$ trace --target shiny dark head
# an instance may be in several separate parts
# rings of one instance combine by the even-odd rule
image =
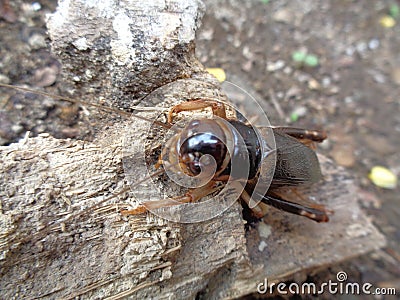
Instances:
[[[181,165],[183,164],[186,168],[187,174],[192,176],[196,176],[200,174],[202,169],[214,164],[213,160],[210,158],[213,157],[215,161],[217,171],[222,168],[227,152],[226,146],[223,140],[225,136],[219,125],[211,120],[192,120],[185,128],[181,135],[181,141],[183,141],[178,151],[180,159]],[[209,154],[212,157],[206,156],[204,156]]]
[[[226,154],[226,147],[222,141],[211,133],[199,133],[185,140],[180,149],[181,160],[186,166],[189,173],[195,176],[201,173],[201,167],[207,167],[208,165],[214,163],[209,159],[203,159],[200,161],[201,157],[207,154],[212,156],[215,160],[217,166],[217,170],[221,168]]]

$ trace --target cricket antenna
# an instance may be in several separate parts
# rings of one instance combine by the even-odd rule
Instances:
[[[130,113],[122,110],[118,110],[113,108],[97,104],[91,103],[87,103],[83,101],[62,96],[52,94],[27,88],[11,85],[3,83],[0,83],[0,87],[3,87],[12,89],[31,93],[55,99],[61,100],[80,105],[85,106],[89,106],[97,108],[107,112],[116,113],[126,117],[130,117],[132,116],[139,119],[152,123],[164,128],[173,130],[178,132],[178,129],[173,127],[171,124],[168,124],[154,120],[149,119],[145,117]],[[136,108],[131,108],[134,109]]]

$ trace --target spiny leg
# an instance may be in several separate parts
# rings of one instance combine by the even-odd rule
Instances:
[[[220,102],[214,100],[210,100],[200,99],[201,100],[196,100],[184,102],[174,106],[169,112],[168,117],[168,123],[171,125],[174,117],[174,114],[176,114],[180,112],[187,111],[200,110],[206,108],[211,107],[212,111],[214,115],[224,119],[226,119],[226,109],[224,104]]]
[[[290,127],[274,127],[273,130],[276,130],[281,132],[298,139],[303,140],[303,139],[308,140],[315,142],[321,142],[327,138],[327,135],[325,131],[319,130],[309,130],[300,128]]]
[[[327,208],[324,205],[313,202],[309,200],[300,192],[298,187],[292,187],[287,190],[291,191],[298,199],[301,199],[302,203],[297,203],[303,206],[308,207],[313,209],[322,211],[329,215],[333,215],[334,214],[334,210]],[[276,191],[273,191],[272,194],[276,194]],[[285,197],[281,197],[279,198],[283,198]]]
[[[258,196],[262,197],[262,202],[269,205],[281,210],[294,214],[306,217],[317,222],[328,222],[329,220],[328,214],[331,213],[330,211],[325,209],[323,205],[311,205],[307,206],[289,201],[282,198],[276,194],[274,195],[262,195],[258,194]]]
[[[153,201],[149,201],[144,204],[142,204],[135,208],[131,210],[121,210],[121,214],[126,216],[127,215],[135,215],[142,214],[148,211],[148,210],[171,206],[178,205],[185,203],[191,203],[196,202],[202,198],[218,190],[217,184],[215,181],[211,181],[202,187],[191,189],[184,195],[175,197],[170,199],[165,199]]]

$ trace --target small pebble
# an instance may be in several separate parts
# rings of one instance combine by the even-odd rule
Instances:
[[[32,8],[34,11],[38,11],[42,8],[40,3],[38,2],[33,2],[32,4]]]
[[[349,104],[353,103],[354,99],[350,96],[348,96],[344,98],[344,102],[347,104]]]
[[[86,78],[91,79],[93,78],[93,72],[90,70],[88,68],[85,72],[85,74]]]
[[[54,107],[55,103],[55,100],[51,98],[46,98],[48,97],[44,98],[42,102],[41,102],[43,107],[47,108],[51,108]]]
[[[210,41],[213,39],[214,33],[214,29],[212,28],[207,28],[209,29],[205,29],[200,32],[199,39],[203,40]]]
[[[302,90],[297,86],[291,86],[287,91],[285,97],[285,99],[297,98],[301,96]]]
[[[243,71],[248,72],[250,72],[252,68],[253,64],[251,60],[247,60],[246,62],[241,65]]]
[[[2,83],[9,84],[11,82],[9,77],[3,74],[0,74],[0,82]]]
[[[254,55],[253,52],[250,51],[250,47],[246,45],[246,46],[243,47],[242,51],[242,55],[246,58],[250,60],[254,59]]]
[[[330,87],[330,88],[326,90],[326,93],[329,95],[334,95],[339,93],[340,89],[338,86],[334,86]]]
[[[281,9],[274,13],[272,17],[274,21],[282,23],[289,23],[293,21],[294,17],[292,13],[287,9]]]
[[[330,77],[325,77],[322,79],[322,83],[323,87],[328,87],[331,83],[332,82]]]
[[[258,247],[258,249],[261,253],[267,246],[267,243],[265,241],[261,241]]]
[[[371,50],[375,50],[376,49],[380,46],[380,43],[378,39],[371,39],[368,44],[368,48]]]
[[[285,66],[285,62],[283,60],[279,60],[275,62],[269,62],[268,61],[267,66],[266,68],[268,72],[273,72],[281,69]]]
[[[78,50],[83,51],[87,50],[89,47],[87,43],[87,39],[84,37],[77,39],[71,43],[78,49]]]
[[[271,235],[271,226],[270,226],[263,222],[259,222],[258,224],[258,228],[259,236],[266,239]]]
[[[55,65],[49,67],[45,67],[41,69],[36,70],[34,76],[34,81],[37,86],[44,87],[51,86],[56,81],[59,70],[57,66]]]
[[[355,48],[351,46],[347,48],[346,49],[345,51],[346,55],[351,56],[355,53]]]
[[[46,129],[46,126],[42,124],[39,124],[41,125],[38,125],[35,127],[35,131],[38,133],[45,133]]]
[[[28,42],[31,47],[36,50],[39,49],[47,47],[46,41],[44,36],[39,34],[34,34],[29,38]]]
[[[376,83],[381,83],[379,84],[385,83],[386,80],[384,75],[381,73],[377,71],[371,71],[370,74],[371,74],[373,78]]]
[[[367,51],[367,44],[364,42],[359,42],[356,46],[356,48],[357,52],[361,53],[365,52],[366,49]]]
[[[308,81],[308,88],[311,90],[318,90],[320,89],[320,85],[318,81],[312,78]]]
[[[232,42],[232,43],[235,48],[239,48],[241,46],[241,42],[239,38],[234,38]]]
[[[22,132],[24,129],[25,128],[21,125],[19,124],[15,124],[11,126],[11,130],[15,133],[17,133],[17,134]]]
[[[293,69],[291,67],[287,66],[283,69],[283,73],[287,75],[290,75],[293,71]]]
[[[285,95],[284,92],[280,91],[276,93],[276,97],[280,99],[283,99]]]

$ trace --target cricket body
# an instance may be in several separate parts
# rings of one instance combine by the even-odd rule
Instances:
[[[240,200],[245,208],[250,208],[254,217],[261,218],[266,214],[269,206],[294,214],[306,217],[317,222],[328,222],[331,211],[320,205],[306,201],[295,189],[309,186],[318,182],[322,179],[320,167],[314,148],[314,142],[322,142],[327,136],[323,131],[286,127],[272,127],[276,145],[275,153],[276,161],[270,186],[266,192],[260,194],[255,188],[260,175],[260,168],[263,161],[270,154],[264,151],[262,145],[265,141],[261,140],[257,128],[231,117],[227,117],[225,104],[217,100],[205,99],[188,101],[174,106],[169,111],[167,124],[134,115],[136,117],[168,129],[172,127],[174,117],[181,112],[212,108],[213,118],[205,118],[192,120],[182,129],[176,132],[167,142],[156,166],[164,165],[164,170],[169,170],[179,175],[184,174],[191,177],[197,177],[203,174],[212,175],[207,183],[197,188],[192,188],[184,195],[173,198],[173,204],[169,201],[150,201],[133,209],[120,211],[124,215],[135,215],[144,213],[149,210],[181,203],[195,202],[219,190],[219,184],[232,180],[244,184],[244,188],[240,196]],[[86,104],[81,101],[64,97],[59,97],[25,88],[0,83],[0,86],[51,97],[81,105]],[[238,165],[249,172],[231,174],[232,168]],[[293,190],[297,200],[286,199],[285,191]],[[123,112],[97,105],[94,107],[121,114]],[[262,201],[255,206],[250,205],[253,196]],[[106,198],[95,206],[99,206],[110,198]],[[215,163],[214,170],[210,162],[210,157]],[[151,175],[161,174],[163,170],[159,170]],[[239,140],[245,143],[240,144]]]
[[[265,215],[268,205],[281,210],[306,217],[317,222],[329,222],[328,214],[332,211],[327,210],[324,206],[311,203],[305,204],[287,200],[280,194],[282,189],[294,189],[316,183],[321,180],[322,176],[317,156],[312,148],[314,142],[321,142],[326,138],[326,134],[322,131],[285,127],[276,127],[272,128],[276,143],[276,165],[270,187],[265,194],[259,194],[254,188],[259,176],[262,160],[270,154],[264,152],[259,138],[258,129],[235,119],[227,118],[224,104],[218,101],[210,100],[195,100],[182,103],[175,106],[169,111],[168,123],[172,124],[174,116],[179,112],[196,110],[211,107],[214,117],[212,118],[191,120],[184,129],[179,132],[168,141],[160,156],[159,165],[166,165],[178,174],[180,172],[192,177],[201,176],[202,171],[207,174],[213,172],[212,178],[203,186],[191,189],[183,196],[176,197],[177,203],[194,202],[216,191],[219,183],[226,183],[229,179],[244,182],[245,186],[240,197],[242,202],[247,208],[251,207],[252,212],[255,217],[259,218]],[[248,171],[233,175],[231,173],[233,163],[238,164],[241,170],[240,164],[248,164]],[[131,211],[125,211],[124,214],[135,214],[145,212],[145,207],[140,207]],[[261,202],[253,208],[249,205],[252,196],[256,196]],[[150,208],[161,207],[165,205],[161,202],[150,204]],[[210,157],[215,162],[214,170],[208,170],[210,164]],[[244,147],[237,143],[241,137],[244,142]],[[228,147],[234,150],[228,152]]]

